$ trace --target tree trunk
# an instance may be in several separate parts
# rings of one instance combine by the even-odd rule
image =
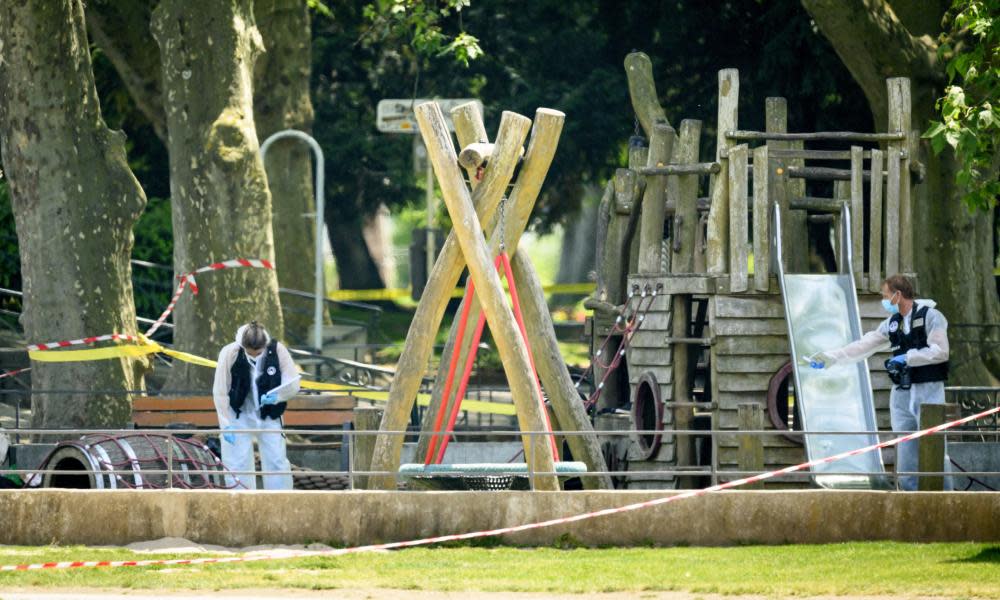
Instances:
[[[92,71],[81,0],[0,2],[0,146],[10,187],[20,253],[24,296],[22,322],[28,342],[40,343],[114,333],[135,333],[136,325],[131,278],[132,229],[147,200],[127,164],[123,134],[109,130],[103,122]],[[33,427],[121,427],[131,419],[130,395],[121,392],[141,388],[148,361],[123,358],[88,362],[58,363],[32,362],[34,390],[99,390],[111,393],[42,394],[32,396]]]
[[[264,42],[265,52],[257,62],[254,73],[254,114],[261,143],[280,130],[295,129],[311,133],[313,110],[309,94],[311,63],[311,40],[308,7],[300,0],[255,0],[254,14]],[[311,293],[315,291],[315,217],[305,216],[316,213],[313,180],[312,150],[301,140],[287,139],[278,141],[269,147],[266,164],[268,185],[272,196],[276,267],[279,286]],[[313,322],[313,300],[285,295],[282,299],[286,337],[297,343],[307,343]]]
[[[886,77],[903,76],[911,78],[912,122],[915,129],[923,131],[935,115],[934,100],[941,95],[945,80],[944,65],[938,61],[932,35],[939,31],[944,5],[939,2],[893,2],[899,13],[882,0],[801,0],[804,6],[864,91],[878,128],[884,130],[888,122]],[[949,150],[935,156],[922,139],[917,157],[927,168],[924,182],[915,186],[913,197],[914,256],[920,297],[934,298],[951,324],[1000,324],[1000,305],[993,276],[993,212],[969,214],[955,180],[955,155]],[[1000,355],[988,344],[962,342],[963,338],[990,340],[997,332],[979,333],[952,327],[950,332],[952,373],[950,384],[967,385],[988,385],[996,383],[996,374],[1000,373]],[[939,24],[936,31],[927,30],[931,21]],[[928,18],[927,11],[935,11],[936,15]]]
[[[336,211],[326,210],[327,228],[332,249],[338,269],[339,285],[340,289],[378,289],[386,287],[380,276],[378,266],[372,258],[362,234],[363,224],[357,221],[344,221],[337,218]]]
[[[180,0],[163,0],[153,14],[152,29],[161,53],[170,160],[175,272],[180,275],[221,260],[237,258],[274,259],[271,202],[254,123],[251,81],[254,63],[263,46],[254,20],[251,0],[225,0],[197,3]],[[181,350],[213,358],[221,346],[229,342],[240,324],[256,318],[279,340],[284,334],[275,270],[255,268],[233,268],[201,275],[198,295],[186,292],[174,309],[175,343]],[[171,388],[207,389],[211,385],[213,372],[203,367],[176,363],[167,384]]]

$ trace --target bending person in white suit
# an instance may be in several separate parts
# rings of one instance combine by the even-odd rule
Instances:
[[[228,471],[227,486],[256,489],[254,469],[253,440],[257,440],[260,452],[264,488],[270,490],[292,490],[292,478],[286,454],[285,437],[280,431],[287,400],[299,392],[299,376],[287,348],[276,340],[271,339],[263,326],[254,321],[239,328],[234,342],[223,347],[220,352],[214,380],[213,395],[222,436],[222,460]],[[239,433],[235,431],[247,429],[275,430],[273,433]],[[285,471],[286,474],[267,474]]]

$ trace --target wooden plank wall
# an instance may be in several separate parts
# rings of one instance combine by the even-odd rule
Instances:
[[[630,400],[634,398],[639,379],[643,373],[651,372],[656,379],[663,403],[669,403],[673,398],[672,377],[673,347],[665,341],[671,334],[671,312],[672,296],[663,294],[652,300],[642,300],[642,305],[650,307],[641,326],[635,334],[626,352],[629,377]],[[671,436],[664,434],[658,454],[651,460],[641,461],[637,457],[638,447],[634,442],[629,453],[629,470],[654,470],[672,467],[675,462],[675,444]],[[635,476],[629,478],[629,489],[661,489],[671,486],[675,478],[669,475],[659,476]],[[633,284],[655,286],[666,277],[630,276],[628,286],[630,290]],[[673,413],[665,407],[663,420],[665,432],[673,428]]]
[[[709,305],[710,332],[714,340],[711,350],[712,396],[718,406],[713,415],[714,427],[719,430],[737,431],[739,427],[738,404],[756,401],[767,409],[767,388],[774,373],[790,359],[781,294],[754,294],[749,295],[716,295],[711,297]],[[765,467],[770,470],[800,463],[805,460],[804,447],[780,434],[764,437],[764,453]],[[891,384],[882,365],[889,354],[885,353],[869,358],[879,429],[890,429],[888,406]],[[861,307],[863,332],[875,329],[886,316],[880,305],[880,295],[865,294],[859,297]],[[718,463],[721,469],[737,469],[738,435],[720,434]],[[772,429],[769,417],[765,415],[765,428]],[[789,484],[774,483],[771,487],[784,487]]]

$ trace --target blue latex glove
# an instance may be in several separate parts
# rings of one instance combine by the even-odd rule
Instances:
[[[895,356],[889,360],[889,363],[897,364],[902,367],[902,366],[906,366],[907,362],[906,356],[906,354]]]
[[[224,441],[230,444],[235,444],[236,438],[236,433],[227,433],[224,431],[232,430],[236,428],[230,425],[225,427],[223,432],[222,437]]]
[[[272,392],[269,392],[260,397],[260,405],[269,405],[274,404],[278,402],[278,398],[276,393]]]
[[[814,369],[821,369],[825,368],[825,363],[821,361],[815,359],[810,361],[809,366]]]

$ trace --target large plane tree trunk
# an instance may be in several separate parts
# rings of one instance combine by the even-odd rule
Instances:
[[[81,0],[35,0],[0,3],[0,141],[5,173],[9,179],[21,261],[24,298],[22,324],[31,344],[115,333],[136,333],[130,264],[133,227],[147,199],[128,166],[123,133],[109,130],[103,120],[93,78]],[[86,362],[56,363],[32,362],[33,390],[99,390],[103,393],[37,394],[32,396],[33,426],[48,428],[122,427],[130,420],[131,402],[126,390],[141,388],[147,361],[123,358]]]
[[[298,0],[255,0],[254,14],[263,39],[265,52],[256,63],[254,83],[254,113],[260,142],[279,131],[292,128],[310,133],[313,120],[313,107],[310,99],[311,43],[309,12],[305,2]],[[268,183],[272,198],[275,253],[278,280],[281,287],[313,293],[315,288],[315,216],[316,210],[314,198],[312,151],[302,140],[289,139],[276,141],[268,150],[266,165]],[[313,300],[286,295],[282,297],[285,320],[285,335],[295,343],[307,343],[313,322]]]
[[[251,0],[218,0],[210,2],[190,2],[186,0],[163,0],[153,13],[152,30],[160,48],[170,160],[175,272],[179,275],[224,259],[251,258],[274,260],[270,194],[268,190],[253,117],[252,76],[255,61],[263,47],[254,19]],[[231,341],[239,324],[257,318],[275,337],[282,338],[283,326],[275,271],[257,268],[235,268],[201,275],[200,294],[186,293],[174,309],[175,343],[182,350],[213,358],[222,346]],[[211,385],[213,373],[202,366],[176,365],[166,385],[172,388],[206,389]]]
[[[945,79],[944,64],[937,58],[935,40],[941,29],[941,21],[950,0],[896,0],[890,4],[882,0],[802,0],[803,4],[863,90],[879,128],[888,126],[886,77],[910,77],[913,127],[923,132],[935,114],[934,100],[942,95]],[[993,212],[969,213],[955,180],[956,160],[950,149],[936,156],[923,141],[917,157],[926,167],[925,181],[916,187],[913,200],[914,258],[919,280],[918,295],[933,298],[952,325],[994,325],[1000,322],[1000,304],[993,275]],[[995,337],[995,328],[970,334],[970,329],[952,327],[949,333],[951,343],[952,385],[995,384],[1000,370],[1000,357],[994,344],[962,341]]]

